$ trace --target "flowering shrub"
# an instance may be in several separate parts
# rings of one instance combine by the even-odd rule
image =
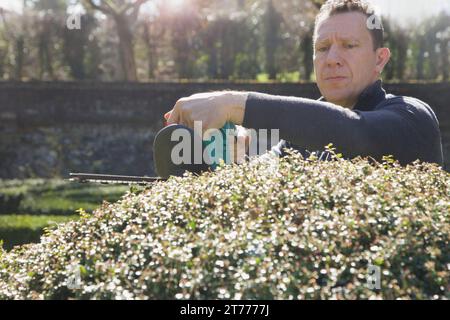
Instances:
[[[435,165],[418,163],[403,168],[396,162],[370,163],[365,159],[343,160],[336,156],[333,161],[305,160],[294,151],[290,156],[281,159],[276,170],[267,170],[265,162],[220,167],[217,171],[197,177],[190,174],[154,184],[140,193],[128,193],[116,203],[105,203],[91,214],[84,212],[80,220],[62,224],[42,237],[41,242],[17,248],[8,253],[0,251],[0,299],[9,299],[305,299],[363,299],[370,298],[449,299],[450,257],[450,175]],[[379,289],[368,286],[368,271],[371,266],[379,267]]]

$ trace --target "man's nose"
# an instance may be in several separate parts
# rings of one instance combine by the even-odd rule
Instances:
[[[342,59],[340,50],[338,46],[333,44],[330,48],[326,57],[326,62],[328,66],[342,65]]]

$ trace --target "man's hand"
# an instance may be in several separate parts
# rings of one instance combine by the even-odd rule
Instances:
[[[203,133],[209,129],[221,129],[228,120],[236,125],[241,125],[243,121],[245,109],[245,104],[247,99],[248,93],[244,92],[226,91],[228,92],[221,92],[201,93],[179,99],[172,110],[166,114],[168,125],[173,124],[181,124],[194,129],[194,121],[201,121]]]

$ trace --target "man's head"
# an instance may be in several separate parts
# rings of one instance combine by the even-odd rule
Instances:
[[[381,23],[381,19],[377,16],[371,4],[364,0],[328,0],[322,7],[316,19],[314,34],[314,66],[318,87],[327,101],[349,108],[353,107],[362,91],[378,79],[383,69],[390,57],[389,49],[383,47],[383,35],[384,31]]]

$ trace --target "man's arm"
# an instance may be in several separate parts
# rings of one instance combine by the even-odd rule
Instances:
[[[260,129],[279,129],[279,137],[310,151],[321,150],[331,142],[346,158],[370,156],[380,160],[383,155],[392,155],[403,164],[409,163],[418,159],[425,162],[434,162],[442,165],[443,161],[441,140],[438,122],[429,106],[416,99],[404,97],[389,98],[373,111],[353,111],[331,103],[302,98],[277,96],[259,93],[237,92],[216,92],[199,94],[180,99],[171,112],[168,123],[178,123],[193,128],[193,121],[202,121],[203,129],[220,128],[228,121],[247,128]]]
[[[404,165],[417,159],[428,162],[443,163],[439,129],[437,121],[425,106],[414,99],[406,101],[400,97],[386,101],[386,105],[374,111],[353,111],[330,103],[301,98],[276,96],[259,93],[250,93],[246,103],[244,117],[242,125],[247,128],[260,129],[279,129],[280,137],[298,146],[311,150],[323,150],[324,146],[331,143],[347,158],[352,158],[358,156],[370,156],[376,159],[381,159],[383,155],[392,155]]]

